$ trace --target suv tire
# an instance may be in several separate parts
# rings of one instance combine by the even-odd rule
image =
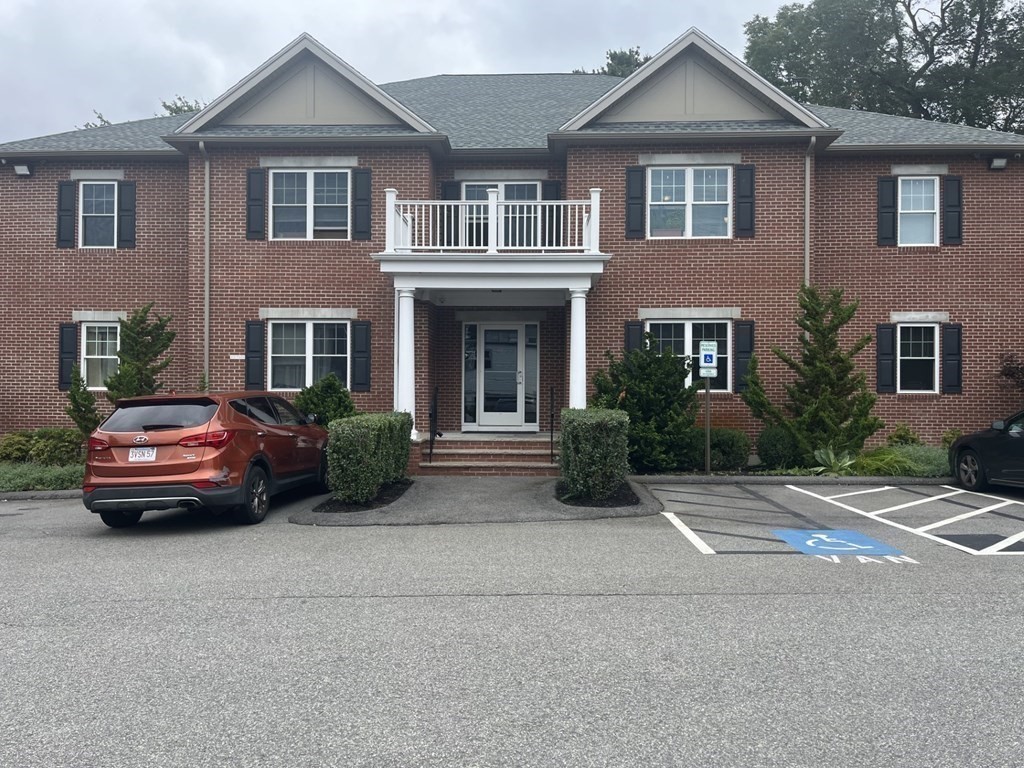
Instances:
[[[249,467],[244,480],[243,502],[237,511],[238,522],[249,525],[258,524],[264,520],[269,510],[269,501],[270,495],[268,478],[266,473],[261,467],[253,465]]]

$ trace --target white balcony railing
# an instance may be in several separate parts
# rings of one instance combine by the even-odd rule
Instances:
[[[600,189],[591,189],[589,201],[499,201],[497,188],[488,190],[488,201],[398,201],[396,189],[386,189],[386,252],[455,252],[510,253],[545,252],[599,253]]]

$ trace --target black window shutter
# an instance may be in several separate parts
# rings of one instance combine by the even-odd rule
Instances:
[[[78,325],[74,323],[60,324],[59,333],[59,368],[58,389],[62,391],[70,390],[72,382],[72,369],[78,362]]]
[[[734,326],[734,391],[739,392],[746,391],[748,387],[745,381],[754,349],[754,321],[735,321]]]
[[[755,166],[751,165],[739,165],[734,168],[735,178],[735,237],[740,238],[751,238],[755,236],[755,212],[754,179]]]
[[[546,211],[545,219],[543,223],[544,228],[542,244],[548,247],[557,247],[561,245],[562,241],[564,219],[563,214],[563,208],[559,206],[549,206]],[[562,186],[559,180],[544,180],[542,184],[542,199],[550,201],[562,200]]]
[[[352,198],[353,223],[352,240],[370,240],[372,236],[371,217],[371,173],[370,169],[361,168],[352,170],[353,193]]]
[[[75,230],[77,182],[73,181],[59,181],[58,196],[57,229],[57,248],[75,248]]]
[[[643,343],[643,336],[644,326],[642,321],[627,321],[625,324],[625,352],[630,352],[641,348]]]
[[[266,240],[266,171],[261,168],[247,169],[246,216],[246,240]]]
[[[962,324],[943,324],[941,328],[942,368],[942,394],[962,394]]]
[[[357,392],[370,391],[370,321],[352,321],[351,326],[352,337],[351,346],[351,380],[349,384],[350,391]]]
[[[630,239],[644,239],[646,235],[645,228],[646,184],[646,168],[642,166],[626,167],[626,231],[625,238]]]
[[[897,224],[896,199],[897,179],[893,177],[879,177],[877,183],[877,245],[882,246],[895,246],[897,242]]]
[[[245,332],[245,390],[265,390],[265,352],[266,344],[265,323],[261,321],[246,321]]]
[[[943,181],[943,219],[942,224],[943,234],[942,245],[962,245],[962,179],[958,176],[944,176]]]
[[[136,182],[123,182],[119,182],[118,189],[117,243],[117,248],[134,248],[136,244]]]
[[[896,393],[896,326],[892,324],[878,324],[876,328],[876,390],[880,393]]]

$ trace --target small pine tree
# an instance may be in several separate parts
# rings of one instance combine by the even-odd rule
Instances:
[[[657,351],[657,343],[650,334],[646,334],[642,347],[631,351],[618,360],[608,352],[609,371],[598,371],[594,379],[596,393],[590,402],[593,407],[625,411],[629,417],[628,439],[630,464],[637,473],[662,472],[677,469],[684,463],[690,442],[689,433],[695,422],[697,403],[695,387],[686,385],[690,357],[678,357],[667,347],[661,351]]]
[[[100,423],[101,419],[96,406],[96,399],[92,392],[88,390],[84,379],[81,375],[79,365],[72,367],[71,386],[68,392],[69,405],[64,412],[70,417],[86,440]]]
[[[154,320],[150,320],[149,314],[153,306],[152,302],[137,310],[128,318],[120,321],[120,348],[118,352],[119,365],[117,371],[105,381],[108,399],[114,404],[119,398],[156,394],[163,386],[157,380],[157,376],[165,370],[172,359],[168,356],[160,359],[166,352],[175,338],[175,333],[166,329],[172,317],[157,315]]]
[[[870,414],[877,398],[867,387],[864,373],[856,369],[853,358],[871,342],[871,334],[858,338],[847,351],[840,346],[840,331],[855,315],[859,302],[844,304],[842,289],[832,289],[824,297],[814,287],[806,286],[799,291],[798,299],[802,314],[795,319],[801,329],[799,358],[794,358],[778,347],[771,350],[796,376],[793,383],[785,385],[787,400],[781,408],[770,401],[764,389],[756,358],[752,357],[747,378],[748,387],[741,396],[756,418],[768,425],[778,425],[789,433],[805,464],[814,461],[814,451],[829,446],[837,453],[858,454],[867,439],[883,426],[883,422]]]

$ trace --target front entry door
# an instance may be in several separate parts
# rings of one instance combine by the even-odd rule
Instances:
[[[522,426],[524,422],[524,376],[525,348],[523,326],[489,325],[480,324],[478,338],[478,359],[482,364],[477,367],[478,378],[477,390],[480,394],[478,401],[479,410],[478,423],[481,427]]]

